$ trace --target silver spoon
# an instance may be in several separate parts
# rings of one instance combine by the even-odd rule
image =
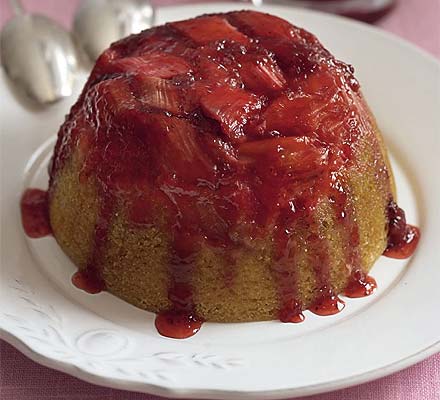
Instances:
[[[91,62],[94,62],[101,53],[113,42],[133,33],[137,33],[152,26],[154,22],[154,9],[148,0],[84,0],[81,4],[75,16],[73,26],[73,33],[79,45],[86,54]]]
[[[19,0],[9,0],[16,16],[8,21],[1,32],[1,61],[7,75],[10,79],[14,88],[23,93],[35,103],[41,104],[52,103],[63,97],[71,96],[74,81],[74,77],[77,71],[77,58],[73,42],[68,32],[55,22],[44,16],[25,13]]]

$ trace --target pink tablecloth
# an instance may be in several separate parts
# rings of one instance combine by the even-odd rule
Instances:
[[[155,400],[156,396],[137,394],[94,386],[59,372],[53,371],[32,362],[9,345],[0,341],[0,400],[31,400],[54,399],[77,400],[130,400],[134,399]],[[363,385],[331,393],[307,398],[312,400],[440,400],[440,353],[423,362],[394,375]],[[440,0],[401,0],[393,13],[381,21],[377,25],[410,41],[434,55],[440,59]],[[73,13],[79,0],[22,0],[26,8],[46,14],[60,21],[66,26],[70,25]],[[0,0],[0,26],[11,15],[6,0]],[[157,3],[169,3],[173,0],[158,0]]]

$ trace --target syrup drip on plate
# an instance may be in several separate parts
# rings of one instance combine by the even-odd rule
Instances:
[[[192,336],[198,332],[202,326],[203,320],[190,313],[182,311],[172,310],[161,312],[156,316],[155,325],[159,333],[163,336],[178,339],[184,339]]]
[[[94,275],[93,271],[87,269],[84,270],[79,270],[75,272],[71,279],[73,285],[78,288],[90,294],[97,294],[105,290],[105,286],[100,278]]]
[[[331,289],[327,287],[323,287],[320,291],[320,293],[314,303],[309,309],[313,313],[317,315],[323,316],[327,316],[336,314],[343,310],[345,306],[345,302],[338,297]]]
[[[22,222],[26,235],[32,238],[41,238],[52,234],[52,230],[50,225],[48,203],[48,192],[38,189],[27,189],[23,194],[20,203]]]
[[[377,287],[376,281],[372,276],[366,275],[360,271],[356,271],[352,276],[343,293],[346,296],[350,298],[356,298],[365,297],[370,295],[374,292]]]
[[[301,305],[296,300],[292,300],[285,303],[279,313],[278,317],[281,322],[290,323],[298,323],[303,322],[305,318],[302,312]]]
[[[420,238],[420,231],[418,228],[408,224],[406,222],[405,212],[393,201],[391,201],[388,207],[389,230],[388,233],[388,242],[386,250],[384,251],[384,255],[391,258],[402,259],[408,258],[414,253]]]

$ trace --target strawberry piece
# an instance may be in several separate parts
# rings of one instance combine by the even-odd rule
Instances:
[[[224,18],[217,16],[206,16],[193,19],[170,24],[198,44],[205,44],[217,41],[229,40],[245,44],[249,42],[247,36],[241,33],[226,20]]]
[[[200,104],[205,115],[216,120],[220,123],[223,133],[229,137],[233,141],[239,142],[244,136],[243,128],[249,121],[249,120],[258,116],[262,106],[261,101],[256,95],[247,92],[241,89],[235,89],[227,86],[223,86],[217,88],[210,93],[204,96],[200,100]]]

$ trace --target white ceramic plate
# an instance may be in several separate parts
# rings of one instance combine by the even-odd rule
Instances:
[[[186,340],[174,340],[159,336],[153,325],[153,314],[141,311],[106,293],[90,296],[70,285],[70,278],[75,268],[50,237],[36,240],[27,240],[22,231],[18,206],[21,191],[28,186],[47,187],[47,165],[57,129],[74,98],[69,99],[43,112],[30,112],[19,106],[6,88],[3,75],[0,80],[2,99],[1,115],[2,129],[1,193],[2,211],[1,289],[0,336],[38,362],[96,384],[175,397],[209,398],[283,398],[328,391],[364,382],[389,374],[419,361],[439,350],[440,330],[440,259],[439,254],[440,220],[439,147],[440,127],[440,67],[437,61],[413,47],[376,29],[340,18],[291,8],[265,7],[265,11],[277,14],[315,33],[334,54],[355,66],[365,94],[383,130],[392,155],[399,193],[399,204],[406,210],[409,221],[421,226],[422,238],[417,253],[409,262],[381,258],[372,272],[379,284],[379,289],[372,297],[348,300],[344,312],[332,317],[317,317],[308,312],[304,324],[284,324],[274,321],[270,322],[231,324],[206,323],[198,334]],[[182,19],[208,12],[226,11],[243,5],[212,4],[162,9],[159,13],[160,21]]]

